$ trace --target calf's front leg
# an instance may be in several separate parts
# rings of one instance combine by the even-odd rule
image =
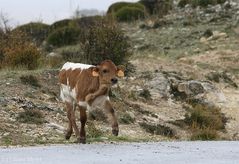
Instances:
[[[112,129],[112,134],[116,136],[118,136],[119,131],[118,122],[116,117],[115,112],[110,102],[110,101],[107,100],[105,103],[104,109],[106,110],[106,114],[107,113],[111,123]]]

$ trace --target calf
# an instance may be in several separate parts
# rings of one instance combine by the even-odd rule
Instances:
[[[79,143],[86,143],[85,124],[87,120],[86,109],[94,107],[103,108],[109,115],[111,121],[112,127],[112,131],[113,135],[117,136],[119,131],[118,124],[114,111],[109,98],[109,93],[110,87],[118,81],[117,77],[124,77],[124,71],[120,66],[116,67],[114,63],[110,60],[106,60],[96,66],[77,63],[72,63],[68,62],[64,64],[59,74],[60,90],[60,95],[62,99],[66,105],[67,116],[69,120],[67,131],[65,135],[66,140],[70,138],[74,129],[75,134]],[[80,113],[80,117],[81,125],[80,132],[77,126],[75,116],[75,110],[78,106]]]

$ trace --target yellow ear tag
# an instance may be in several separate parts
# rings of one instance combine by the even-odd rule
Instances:
[[[92,74],[94,77],[98,77],[99,75],[99,73],[95,71],[93,71]]]
[[[119,77],[124,77],[124,72],[122,70],[118,70],[117,75]]]

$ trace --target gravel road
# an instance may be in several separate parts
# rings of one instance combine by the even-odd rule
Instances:
[[[115,164],[139,164],[143,163],[148,164],[188,164],[239,164],[239,141],[219,141],[217,142],[168,142],[146,143],[135,143],[101,144],[71,145],[63,145],[41,146],[33,147],[11,148],[0,148],[0,164],[43,164],[75,164],[73,163],[82,164],[108,164],[106,163]]]

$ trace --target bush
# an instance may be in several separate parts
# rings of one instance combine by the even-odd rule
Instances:
[[[77,25],[82,29],[89,28],[94,25],[95,25],[99,22],[103,20],[105,18],[102,16],[88,16],[84,17],[77,19],[74,20],[76,24]]]
[[[190,4],[194,7],[200,6],[203,7],[207,7],[209,5],[213,5],[225,3],[226,0],[180,0],[178,4],[179,7],[185,7],[185,5]]]
[[[118,21],[131,21],[141,19],[145,17],[145,13],[144,10],[138,8],[132,7],[124,7],[120,9],[114,14],[114,15]]]
[[[20,122],[22,123],[37,124],[43,124],[45,120],[44,119],[44,115],[38,110],[28,110],[30,109],[26,110],[23,112],[19,113],[19,114],[16,119]]]
[[[82,53],[82,49],[80,44],[75,45],[67,46],[66,46],[56,49],[57,50],[55,51],[63,57],[63,60],[67,61],[78,62],[84,62],[83,54]]]
[[[37,47],[33,44],[32,43],[24,33],[19,31],[13,31],[5,36],[3,39],[0,39],[0,52],[2,52],[3,56],[3,57],[2,61],[0,61],[2,66],[7,67],[15,68],[19,67],[23,67],[29,69],[34,69],[38,67],[38,61],[41,56],[41,54]]]
[[[135,8],[139,9],[140,10],[144,11],[145,9],[144,5],[143,5],[139,3],[122,2],[121,2],[119,2],[112,4],[108,9],[107,14],[113,14],[117,12],[121,9],[126,7]]]
[[[40,87],[40,85],[36,77],[32,75],[24,75],[20,77],[21,82],[24,84],[30,85],[36,87]]]
[[[120,118],[120,120],[119,118],[120,123],[129,124],[134,123],[135,119],[131,117],[132,116],[128,113],[124,113]]]
[[[201,128],[201,129],[205,128],[209,128],[217,130],[224,129],[225,123],[226,121],[224,116],[220,111],[220,109],[215,107],[211,107],[211,108],[200,105],[196,105],[191,111],[191,115],[186,115],[185,122],[194,128]]]
[[[207,129],[205,129],[199,130],[192,134],[194,135],[191,136],[191,140],[200,140],[204,141],[209,140],[217,140],[219,137],[217,131],[213,130],[209,128]]]
[[[165,126],[158,124],[155,125],[150,123],[143,122],[138,124],[141,126],[144,130],[145,128],[145,131],[152,134],[161,135],[168,137],[175,137],[176,134],[175,133],[170,127]]]
[[[97,128],[94,124],[93,122],[89,121],[88,121],[86,125],[87,125],[86,128],[87,133],[88,131],[87,136],[87,137],[92,138],[97,138],[102,136],[103,135],[103,131],[102,133],[101,129]]]
[[[116,65],[125,63],[130,55],[129,51],[130,45],[127,38],[125,36],[121,29],[119,29],[117,25],[112,22],[105,20],[104,21],[98,22],[97,25],[90,27],[88,31],[86,32],[85,33],[85,39],[81,41],[82,43],[82,48],[85,61],[90,64],[97,64],[104,60],[109,59],[113,61]]]
[[[45,40],[48,35],[49,29],[49,25],[42,23],[35,22],[35,24],[34,22],[26,24],[25,25],[19,26],[13,30],[21,31],[23,32],[32,39],[32,41],[38,45],[39,45]]]
[[[61,28],[69,26],[72,22],[74,20],[70,19],[64,19],[62,20],[54,22],[51,26],[50,24],[50,30],[51,32]]]
[[[55,30],[51,33],[49,35],[47,39],[47,44],[58,47],[66,45],[71,45],[77,43],[77,42],[79,39],[80,31],[78,27],[72,26],[67,26]]]
[[[180,0],[178,4],[179,7],[182,8],[186,6],[188,3],[189,5],[190,0]]]
[[[173,4],[173,0],[140,0],[140,3],[144,5],[149,14],[153,15],[154,14],[159,15],[160,17],[168,13],[172,8]]]

